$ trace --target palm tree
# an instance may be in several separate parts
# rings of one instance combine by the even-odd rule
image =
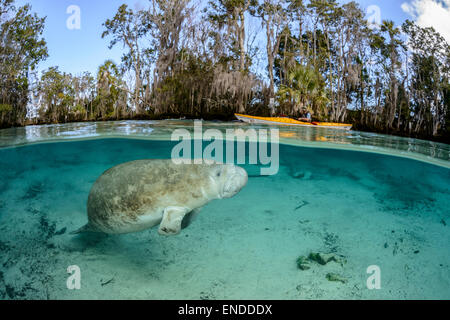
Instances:
[[[281,85],[278,92],[279,100],[290,103],[293,107],[290,114],[297,113],[302,110],[307,109],[310,113],[318,115],[322,114],[326,105],[329,101],[323,86],[323,79],[321,79],[321,75],[316,73],[311,67],[298,64],[288,72],[289,85]]]
[[[118,67],[112,60],[106,60],[99,68],[97,74],[97,100],[99,108],[100,116],[103,120],[115,116],[118,120],[121,110],[123,113],[126,108],[126,103],[120,99],[123,93],[122,84]]]

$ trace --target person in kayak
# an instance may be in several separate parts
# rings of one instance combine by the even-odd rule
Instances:
[[[311,123],[312,121],[312,117],[310,112],[307,112],[306,116],[302,118],[297,119],[300,121],[307,122]]]

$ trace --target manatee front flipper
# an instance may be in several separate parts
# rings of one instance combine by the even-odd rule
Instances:
[[[164,210],[163,218],[160,225],[159,230],[159,234],[168,236],[171,235],[176,235],[180,233],[183,219],[191,210],[187,208],[181,207],[169,207]]]

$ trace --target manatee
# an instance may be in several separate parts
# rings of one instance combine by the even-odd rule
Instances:
[[[143,231],[159,224],[159,234],[164,235],[175,235],[180,233],[182,225],[192,212],[196,212],[212,200],[230,198],[236,195],[248,182],[248,174],[243,168],[226,164],[176,164],[171,160],[140,160],[119,165],[105,172],[94,184],[90,192],[87,205],[88,217],[88,224],[71,234],[77,234],[85,232],[97,232],[109,234],[123,234]]]

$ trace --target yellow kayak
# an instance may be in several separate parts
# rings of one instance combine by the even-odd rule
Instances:
[[[318,122],[314,122],[310,123],[297,120],[289,118],[281,117],[261,117],[238,114],[235,114],[238,120],[248,123],[259,124],[274,124],[289,125],[310,127],[321,128],[331,128],[338,129],[351,130],[352,126],[351,124],[334,123]]]

